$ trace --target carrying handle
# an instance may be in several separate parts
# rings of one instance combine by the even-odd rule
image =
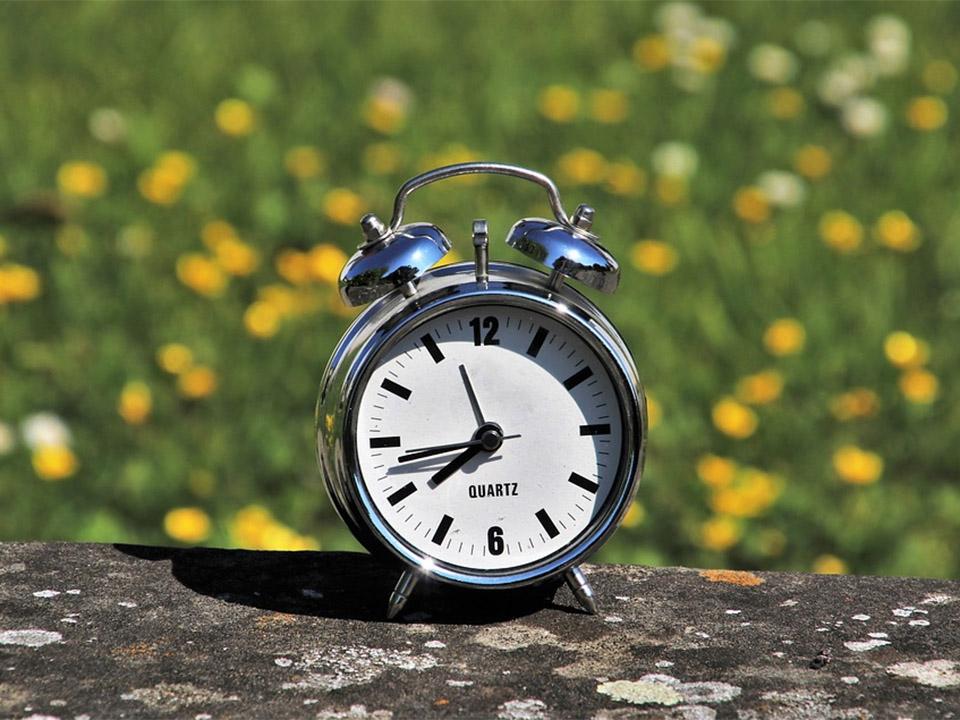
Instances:
[[[402,225],[407,198],[416,190],[432,183],[461,175],[480,174],[490,174],[512,176],[535,183],[546,190],[553,213],[560,223],[570,228],[574,228],[574,219],[566,213],[562,205],[558,189],[552,180],[544,174],[518,166],[491,162],[469,162],[450,165],[434,169],[412,178],[402,185],[395,199],[393,214],[389,228],[389,232],[394,232]]]

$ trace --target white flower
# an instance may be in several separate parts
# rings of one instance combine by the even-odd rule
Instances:
[[[412,93],[408,85],[395,78],[389,77],[385,77],[378,80],[373,86],[370,91],[370,96],[374,99],[395,105],[405,112],[408,109],[412,100]]]
[[[876,72],[873,59],[866,56],[852,54],[840,58],[833,63],[821,78],[818,87],[818,94],[823,102],[829,105],[840,106],[848,99],[873,86],[876,78]]]
[[[799,64],[795,55],[781,46],[766,43],[755,46],[748,56],[748,68],[754,77],[763,81],[775,84],[787,84],[795,78],[799,69]]]
[[[778,207],[794,207],[802,203],[806,196],[806,186],[802,179],[795,174],[787,171],[777,170],[771,170],[760,175],[758,179],[757,184],[766,196],[770,203]]]
[[[12,451],[16,444],[16,439],[13,431],[9,424],[0,421],[0,456],[8,454]]]
[[[867,26],[866,34],[868,47],[875,60],[878,72],[883,75],[894,75],[902,73],[907,67],[911,46],[911,31],[904,21],[894,15],[880,15],[871,19]]]
[[[692,176],[697,170],[699,158],[696,149],[687,143],[672,141],[659,144],[652,152],[651,161],[654,169],[657,174],[670,177],[685,178]]]
[[[721,44],[724,48],[729,49],[735,44],[736,38],[736,31],[733,25],[725,19],[714,17],[703,17],[697,25],[697,35],[704,38],[708,38]]]
[[[32,450],[42,446],[55,446],[70,445],[72,438],[70,430],[61,418],[53,413],[41,412],[29,416],[21,423],[21,432],[25,443]]]
[[[822,20],[813,19],[804,22],[797,28],[794,38],[795,43],[800,52],[812,57],[823,57],[829,54],[835,43],[835,32],[833,27]]]
[[[853,135],[860,137],[872,137],[881,133],[886,129],[889,114],[886,107],[876,99],[867,97],[855,97],[846,101],[841,108],[841,118],[844,128]]]
[[[96,139],[108,144],[120,142],[125,138],[127,129],[125,118],[120,112],[112,108],[99,108],[90,114],[88,122],[89,131]]]
[[[662,31],[668,34],[680,31],[692,31],[700,19],[702,14],[701,10],[697,5],[687,2],[670,2],[661,6],[656,14],[656,22]]]

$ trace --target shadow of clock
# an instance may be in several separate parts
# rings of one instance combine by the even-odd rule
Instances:
[[[166,548],[116,544],[115,548],[124,554],[148,561],[170,561],[172,576],[189,590],[226,602],[294,615],[386,622],[387,600],[400,573],[397,567],[384,564],[372,556],[354,552],[289,552],[186,548]],[[423,583],[417,586],[406,608],[394,622],[426,622],[444,624],[488,624],[522,617],[546,609],[575,613],[582,612],[570,597],[570,605],[555,604],[554,596],[561,582],[553,581],[536,587],[486,592],[464,589],[436,583]]]

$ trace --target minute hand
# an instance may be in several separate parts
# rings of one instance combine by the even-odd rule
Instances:
[[[402,463],[408,462],[444,453],[476,446],[484,444],[482,437],[468,441],[462,442],[415,449],[409,451],[405,454],[398,457],[397,462]],[[514,439],[522,436],[518,434],[503,436],[502,440]]]

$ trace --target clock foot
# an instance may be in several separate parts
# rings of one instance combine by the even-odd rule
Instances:
[[[572,567],[565,574],[566,581],[577,600],[584,610],[590,614],[596,614],[598,610],[593,590],[581,569],[578,567]]]
[[[420,577],[412,569],[406,569],[403,572],[390,596],[388,605],[387,616],[388,619],[394,619],[400,612],[407,602]]]

